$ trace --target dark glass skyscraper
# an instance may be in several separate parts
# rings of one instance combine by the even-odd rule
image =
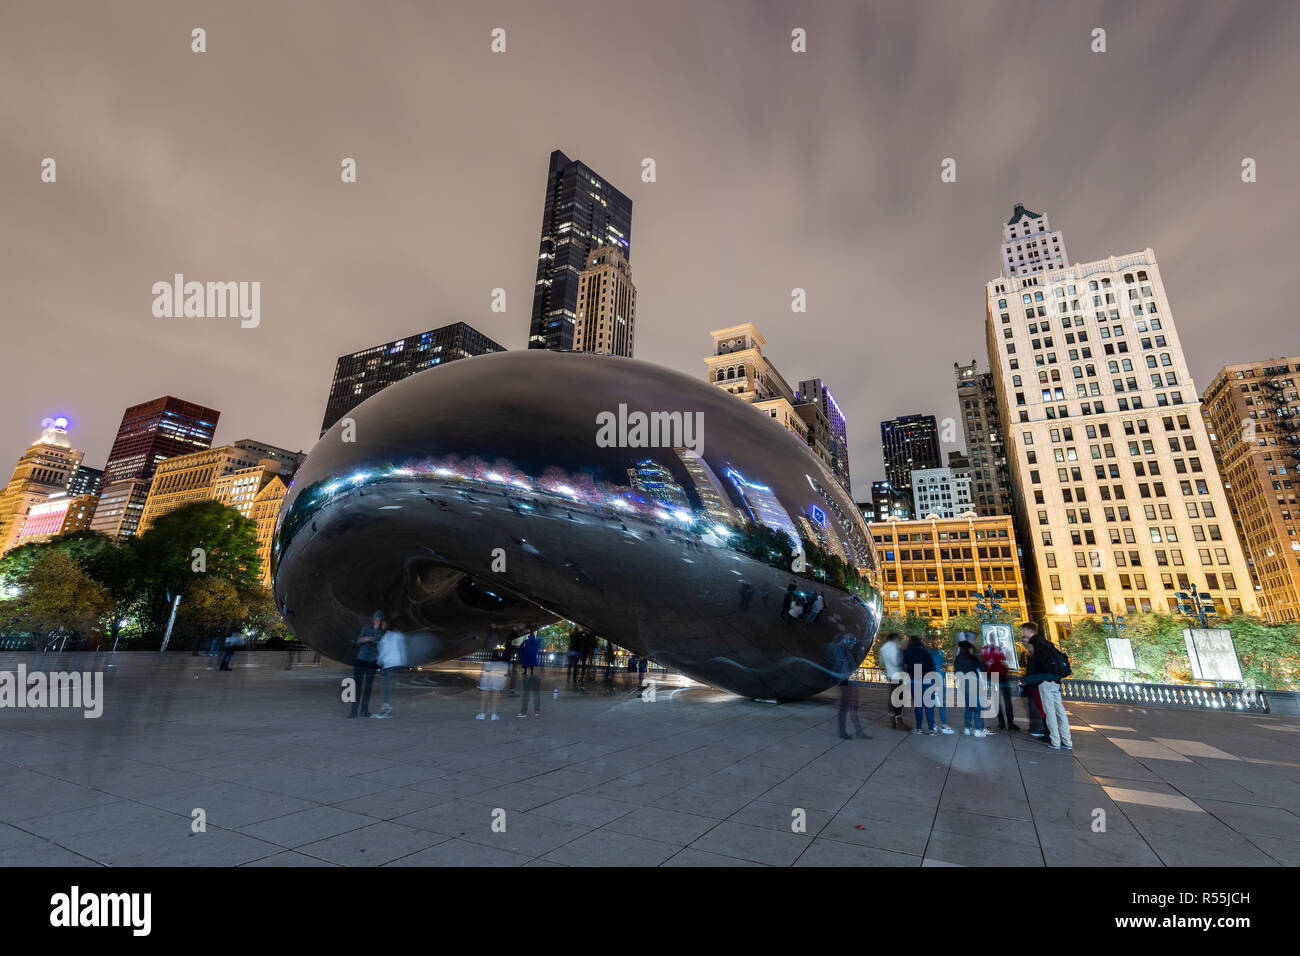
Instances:
[[[934,415],[908,415],[881,422],[881,437],[886,479],[894,491],[901,495],[911,495],[911,472],[915,470],[941,467],[943,463],[940,456],[937,423]]]
[[[384,388],[417,372],[454,360],[506,349],[466,323],[460,322],[380,345],[340,357],[337,362],[321,430],[322,435],[349,411]]]
[[[573,347],[580,273],[587,267],[589,254],[599,246],[616,246],[630,260],[632,202],[586,165],[556,150],[551,154],[549,168],[528,345],[530,349],[566,350]]]
[[[131,479],[147,480],[152,478],[156,465],[164,459],[210,448],[220,411],[170,396],[165,396],[130,408],[125,411],[103,472],[100,487],[105,488],[116,482]]]

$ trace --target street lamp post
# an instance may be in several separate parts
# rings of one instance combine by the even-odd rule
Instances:
[[[976,602],[977,615],[982,623],[993,624],[998,623],[998,618],[1004,607],[999,601],[1004,595],[1000,592],[995,592],[990,584],[981,591],[975,592],[980,599]]]
[[[1190,593],[1182,591],[1176,592],[1175,596],[1178,601],[1180,613],[1198,620],[1202,629],[1209,628],[1209,617],[1216,616],[1216,610],[1212,596],[1207,592],[1201,592],[1193,582]]]

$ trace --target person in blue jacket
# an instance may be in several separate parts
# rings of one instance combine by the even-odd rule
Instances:
[[[540,717],[540,678],[536,672],[540,647],[540,642],[534,630],[521,644],[518,651],[518,660],[522,671],[523,695],[520,711],[516,717],[527,717],[530,694],[534,703],[534,717]]]
[[[925,704],[924,693],[927,675],[933,672],[933,658],[918,636],[912,634],[909,638],[908,646],[903,655],[903,668],[911,685],[914,713],[914,734],[923,734],[922,723],[923,716],[930,735],[936,735],[940,732],[935,727],[934,706]]]
[[[933,662],[933,672],[927,679],[926,684],[927,692],[931,693],[937,698],[938,728],[942,734],[952,734],[956,732],[949,726],[946,705],[947,688],[944,667],[945,663],[943,650],[937,648],[928,648]]]

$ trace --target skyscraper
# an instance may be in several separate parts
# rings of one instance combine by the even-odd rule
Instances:
[[[1064,240],[1060,231],[1052,231],[1045,215],[1030,211],[1017,202],[1011,218],[1003,227],[1003,274],[1008,277],[1020,277],[1062,269],[1069,265]]]
[[[454,360],[487,353],[505,351],[503,347],[466,323],[459,322],[436,329],[338,357],[321,429],[321,436],[355,407],[384,388],[420,371]]]
[[[550,157],[528,347],[565,350],[573,348],[580,273],[587,267],[590,254],[601,246],[615,246],[630,261],[632,202],[589,167],[555,149]]]
[[[823,420],[828,428],[826,439],[830,454],[832,471],[845,491],[851,494],[849,456],[846,418],[822,379],[800,381],[795,398],[796,411],[800,410],[801,406],[808,404],[820,409],[821,415],[816,422],[819,427]],[[803,417],[812,424],[807,415]]]
[[[1269,622],[1300,621],[1300,510],[1297,499],[1300,489],[1300,388],[1300,355],[1226,366],[1217,374],[1204,393],[1204,407],[1235,528],[1258,581],[1261,610]]]
[[[105,466],[101,488],[126,479],[150,479],[160,460],[210,447],[220,412],[213,409],[170,396],[163,397],[131,407],[125,411]]]
[[[1259,612],[1246,562],[1235,534],[1194,385],[1184,357],[1154,253],[1150,248],[1133,254],[993,279],[986,284],[986,332],[989,356],[1006,435],[1021,541],[1035,549],[1031,568],[1038,585],[1032,607],[1061,638],[1079,615],[1177,609],[1176,592],[1194,585],[1210,592],[1223,612]]]
[[[26,450],[17,463],[9,481],[0,492],[0,555],[15,546],[31,509],[55,498],[66,498],[68,480],[80,464],[84,453],[71,447],[67,434],[68,422],[66,418],[46,419],[40,438]]]
[[[606,245],[596,249],[589,255],[587,265],[580,274],[573,348],[584,352],[632,357],[635,328],[636,294],[627,260],[619,247]]]
[[[170,396],[163,397],[131,407],[125,411],[100,482],[100,499],[90,526],[91,530],[117,537],[129,537],[135,534],[156,466],[165,459],[210,447],[220,412],[213,409]]]
[[[939,445],[937,421],[934,415],[913,414],[881,422],[881,438],[886,480],[894,492],[911,500],[911,474],[914,470],[936,468],[943,466]]]
[[[1005,443],[1005,434],[992,373],[978,371],[977,362],[973,359],[968,365],[954,364],[958,405],[962,420],[972,485],[972,505],[979,515],[1004,515],[1013,513],[1010,476]]]

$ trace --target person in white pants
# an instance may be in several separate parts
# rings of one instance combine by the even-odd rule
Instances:
[[[1072,741],[1067,713],[1065,709],[1060,682],[1061,678],[1056,673],[1055,660],[1060,652],[1046,638],[1039,634],[1034,624],[1026,624],[1021,631],[1031,652],[1026,675],[1042,676],[1042,680],[1037,685],[1044,712],[1049,739],[1049,746],[1053,749],[1072,749]]]

